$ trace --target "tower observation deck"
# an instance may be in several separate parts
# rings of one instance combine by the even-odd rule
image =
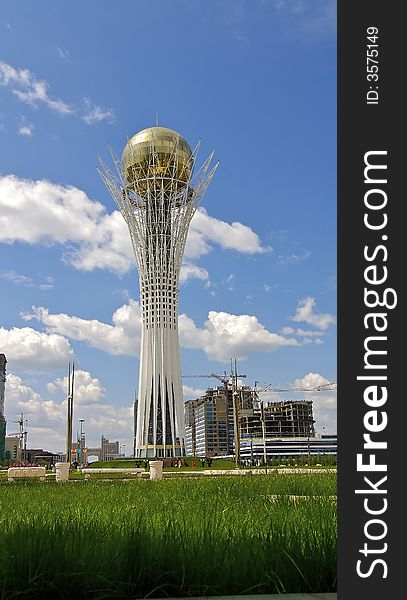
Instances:
[[[193,152],[184,138],[173,130],[157,126],[142,130],[129,140],[123,152],[121,161],[112,154],[116,169],[112,171],[103,163],[100,173],[104,182],[118,206],[128,226],[138,268],[142,325],[135,450],[136,457],[164,457],[179,456],[185,454],[184,410],[182,392],[178,328],[179,275],[189,226],[191,220],[219,164],[212,166],[213,152],[194,175],[198,144]]]

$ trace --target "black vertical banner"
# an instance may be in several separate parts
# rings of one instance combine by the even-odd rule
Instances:
[[[407,109],[402,90],[405,86],[406,26],[402,2],[378,0],[338,0],[338,221],[339,225],[338,328],[339,362],[338,379],[338,485],[338,600],[380,600],[401,598],[405,596],[407,567],[404,562],[407,529],[404,506],[407,501],[402,489],[406,480],[407,414],[407,384],[403,385],[407,368],[404,340],[407,328],[403,313],[406,303],[402,291],[402,265],[407,259],[406,206],[407,154],[404,148],[407,131],[405,114]]]

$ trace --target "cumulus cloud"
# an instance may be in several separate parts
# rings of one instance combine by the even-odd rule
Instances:
[[[222,362],[228,361],[232,355],[241,361],[253,352],[272,351],[284,346],[299,346],[299,341],[268,331],[255,316],[245,315],[235,315],[224,312],[209,311],[207,320],[202,328],[198,327],[192,319],[183,313],[179,318],[179,327],[180,343],[183,347],[203,350],[208,358]],[[36,319],[46,327],[47,332],[84,342],[88,345],[114,355],[138,355],[140,350],[141,330],[141,316],[139,302],[130,299],[129,302],[117,309],[113,315],[111,324],[103,323],[97,320],[88,320],[64,314],[51,314],[47,308],[33,306],[32,313],[22,315],[25,320]]]
[[[67,412],[65,379],[58,379],[48,384],[48,399],[42,396],[24,382],[22,378],[12,373],[8,373],[6,385],[7,408],[7,418],[9,422],[23,412],[28,422],[28,447],[41,448],[55,452],[65,451],[66,441],[66,422]],[[101,382],[86,371],[77,371],[75,375],[74,404],[74,415],[73,420],[74,428],[80,418],[85,419],[84,428],[87,446],[99,446],[101,435],[108,436],[112,441],[117,439],[131,450],[132,446],[133,426],[133,406],[114,406],[105,402],[105,391]],[[13,432],[8,425],[8,435]]]
[[[300,387],[313,388],[324,385],[329,383],[329,380],[317,373],[310,372],[302,378],[294,380],[294,387]]]
[[[46,181],[35,181],[22,179],[9,175],[0,178],[0,241],[7,243],[22,241],[32,244],[37,243],[68,242],[79,242],[97,233],[97,226],[104,214],[104,208],[100,203],[90,200],[85,193],[74,187],[57,185]],[[30,213],[30,219],[21,218]]]
[[[200,279],[206,281],[210,278],[207,270],[203,268],[196,265],[185,262],[181,267],[180,276],[180,283],[185,283],[188,279],[195,278]]]
[[[106,395],[106,390],[98,379],[93,377],[89,372],[81,370],[76,370],[74,377],[74,388],[75,404],[82,405],[87,405],[95,403],[99,403],[103,401]],[[47,384],[47,390],[52,395],[58,390],[67,393],[68,385],[68,377],[67,377],[57,379],[53,382]]]
[[[208,215],[204,208],[200,208],[196,212],[192,220],[190,233],[186,247],[186,255],[190,258],[196,258],[208,253],[211,247],[209,242],[215,243],[224,249],[228,249],[250,254],[269,252],[271,248],[266,248],[262,246],[259,236],[248,227],[239,222],[228,223],[217,219]]]
[[[197,327],[193,320],[183,313],[179,318],[179,328],[181,345],[188,348],[200,349],[204,351],[208,358],[222,362],[229,360],[231,356],[235,357],[239,360],[245,360],[252,352],[273,351],[283,346],[295,346],[299,345],[298,341],[278,335],[265,329],[255,316],[245,315],[235,315],[224,312],[210,311],[203,328]]]
[[[316,306],[316,300],[312,297],[308,297],[299,301],[296,313],[295,315],[291,317],[291,320],[298,322],[305,322],[323,331],[327,330],[329,326],[336,322],[334,315],[327,313],[315,313],[314,310]]]
[[[114,355],[138,355],[140,347],[141,324],[140,319],[140,307],[138,301],[130,300],[128,304],[124,305],[116,310],[112,317],[112,324],[103,323],[97,320],[88,320],[64,314],[50,314],[48,309],[41,307],[33,307],[33,313],[22,315],[25,320],[35,319],[44,324],[49,332],[61,335],[76,340],[84,342],[88,345]]]
[[[89,271],[99,268],[108,270],[119,275],[126,273],[136,264],[127,227],[123,218],[119,211],[108,213],[102,204],[89,198],[85,192],[75,187],[55,184],[45,180],[34,181],[18,178],[12,175],[0,176],[0,242],[6,243],[21,242],[32,244],[64,244],[64,260],[79,270]],[[181,275],[181,282],[193,277],[206,280],[208,275],[205,269],[194,265],[191,261],[210,251],[214,243],[224,248],[250,254],[265,252],[257,235],[248,227],[239,223],[230,224],[209,216],[203,211],[198,211],[192,220],[185,253],[185,261]],[[26,214],[30,214],[30,220],[26,219]]]
[[[306,393],[305,398],[313,402],[313,407],[316,431],[321,434],[324,429],[326,433],[336,433],[337,403],[337,394],[336,389],[329,390],[324,390]],[[330,383],[327,379],[318,373],[310,372],[302,378],[294,380],[294,387],[303,387],[312,389]]]
[[[67,339],[58,333],[50,333],[40,332],[28,327],[7,329],[0,327],[0,348],[6,355],[11,368],[30,369],[45,369],[59,368],[66,365],[68,361],[73,359],[73,351]]]
[[[183,395],[184,401],[194,399],[200,398],[205,392],[205,389],[198,388],[194,388],[190,386],[186,385],[183,385]]]

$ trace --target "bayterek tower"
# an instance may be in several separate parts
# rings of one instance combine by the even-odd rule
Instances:
[[[178,325],[179,274],[190,222],[215,172],[217,165],[211,166],[213,152],[198,170],[195,166],[199,143],[193,152],[185,139],[177,132],[167,128],[157,126],[142,130],[130,139],[124,149],[121,161],[113,156],[116,168],[115,173],[103,164],[102,178],[118,206],[128,226],[139,274],[140,298],[142,326],[135,449],[136,457],[170,457],[184,455],[184,414],[181,379]]]

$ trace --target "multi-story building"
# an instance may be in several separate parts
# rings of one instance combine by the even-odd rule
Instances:
[[[212,456],[228,454],[230,447],[230,430],[228,400],[228,396],[225,392],[224,388],[209,388],[204,396],[198,399],[185,402],[185,430],[186,452],[187,456]]]
[[[190,400],[184,403],[185,429],[185,447],[187,456],[196,456],[196,434],[195,415],[195,411],[197,400]]]
[[[247,386],[237,387],[237,407],[239,438],[244,454],[248,448],[259,447],[264,456],[265,440],[269,440],[271,445],[276,438],[299,439],[305,439],[308,448],[307,442],[315,436],[312,402],[308,400],[272,402],[264,406],[258,403],[254,388]],[[235,422],[233,407],[233,395],[232,386],[228,384],[215,388],[209,388],[203,396],[194,400],[190,400],[185,403],[185,413],[186,455],[209,456],[230,455],[234,454],[234,444]]]
[[[111,442],[110,443],[109,439],[102,436],[101,441],[101,448],[100,459],[103,461],[107,461],[115,459],[120,457],[119,446],[119,441]]]
[[[21,444],[21,440],[19,436],[5,436],[5,458],[8,460],[14,460],[19,461],[22,457]]]
[[[311,400],[300,400],[298,401],[286,401],[272,402],[262,407],[253,402],[252,407],[241,408],[239,412],[239,427],[241,436],[262,437],[264,428],[266,437],[311,437],[315,436],[312,402]]]
[[[276,437],[268,436],[264,438],[260,437],[242,437],[240,443],[240,457],[242,462],[249,464],[264,463],[264,453],[267,457],[267,463],[274,459],[291,459],[300,457],[309,458],[314,457],[329,456],[336,457],[337,453],[337,434],[324,434],[311,437]]]
[[[90,457],[97,457],[98,460],[101,460],[101,448],[99,447],[87,447],[87,459],[89,460]]]
[[[233,398],[231,386],[227,385],[214,388],[209,388],[203,396],[194,400],[190,400],[185,403],[185,429],[186,451],[187,456],[209,456],[226,455],[232,453],[234,446],[234,431]],[[246,407],[251,406],[253,393],[251,388],[243,385],[239,390],[240,405]]]

